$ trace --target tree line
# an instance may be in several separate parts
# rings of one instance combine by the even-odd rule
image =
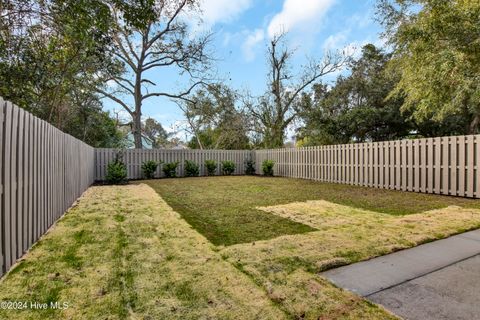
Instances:
[[[213,36],[210,32],[192,34],[186,18],[195,15],[201,17],[201,8],[197,0],[48,0],[0,0],[0,95],[70,134],[98,147],[116,147],[122,144],[122,124],[133,135],[135,148],[142,147],[142,136],[150,139],[154,147],[172,147],[172,138],[156,120],[142,116],[142,109],[146,100],[163,96],[175,101],[186,117],[184,129],[188,134],[190,148],[218,149],[273,148],[284,146],[292,134],[297,146],[388,140],[405,138],[480,133],[480,2],[471,0],[377,0],[376,18],[383,27],[384,48],[367,43],[354,57],[347,52],[327,52],[319,59],[312,59],[296,73],[292,62],[293,52],[284,33],[269,40],[266,52],[267,73],[264,93],[256,96],[227,86],[219,81],[214,67],[216,59],[211,43]],[[151,78],[152,73],[162,75],[166,70],[175,70],[184,87],[175,92],[163,92]],[[129,119],[124,123],[101,108],[106,98],[127,113]],[[328,82],[324,77],[335,72],[341,73],[334,82]]]

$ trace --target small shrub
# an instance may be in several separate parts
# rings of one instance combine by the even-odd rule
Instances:
[[[189,160],[185,160],[185,176],[190,177],[198,176],[199,174],[199,165],[193,161]]]
[[[262,170],[264,175],[267,176],[273,176],[274,174],[273,168],[275,163],[273,160],[264,160],[262,163]]]
[[[255,175],[256,171],[255,173],[255,162],[251,159],[249,159],[245,161],[245,174],[248,175]]]
[[[157,170],[158,164],[156,161],[150,160],[148,161],[143,162],[141,167],[143,174],[146,179],[150,179],[154,178],[155,171]]]
[[[215,175],[217,167],[217,164],[215,160],[206,160],[205,163],[205,165],[207,169],[207,174],[208,176],[212,176]]]
[[[230,175],[234,172],[235,168],[235,164],[233,161],[227,160],[226,161],[222,161],[222,171],[224,175]]]
[[[162,169],[165,175],[165,177],[170,178],[176,177],[176,170],[178,166],[179,162],[178,161],[176,162],[165,163]]]
[[[127,182],[127,171],[126,167],[124,163],[118,160],[115,160],[107,165],[107,172],[105,178],[106,182],[110,184],[122,184]]]

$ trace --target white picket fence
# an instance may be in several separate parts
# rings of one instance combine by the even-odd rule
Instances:
[[[260,174],[262,162],[267,159],[275,161],[274,172],[278,176],[307,179],[336,183],[341,183],[379,188],[467,197],[480,198],[480,135],[470,135],[421,139],[338,145],[285,149],[259,150],[255,151],[256,171]]]

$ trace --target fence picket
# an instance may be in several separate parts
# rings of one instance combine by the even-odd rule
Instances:
[[[475,188],[474,184],[475,180],[475,136],[468,136],[467,139],[466,153],[467,169],[465,179],[466,177],[466,197],[473,197],[475,192]]]
[[[269,150],[254,150],[254,156],[257,163],[266,159],[276,160],[278,165],[275,169],[275,174],[281,176],[316,180],[399,190],[441,194],[449,194],[470,197],[480,198],[480,171],[478,154],[480,135],[466,136],[435,138],[340,145]]]
[[[451,164],[450,162],[451,169],[450,178],[451,176],[450,183],[450,190],[452,195],[457,195],[458,193],[457,177],[458,175],[458,144],[457,137],[452,137],[450,146],[451,146],[450,154]]]
[[[465,175],[465,168],[466,170],[465,161],[466,161],[465,154],[466,149],[465,146],[465,137],[461,136],[459,137],[458,138],[458,183],[457,187],[459,196],[465,196],[465,182],[466,184]]]
[[[82,142],[64,133],[20,108],[0,98],[0,149],[2,153],[0,157],[0,190],[3,195],[0,199],[0,211],[2,218],[0,222],[0,276],[7,272],[11,267],[23,254],[63,213],[70,204],[94,181],[95,173],[95,166],[94,149]]]

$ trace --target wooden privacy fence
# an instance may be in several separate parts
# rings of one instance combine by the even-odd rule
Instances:
[[[94,181],[94,148],[64,133],[40,119],[0,98],[0,253],[0,276],[6,272],[19,257],[43,234]]]
[[[480,135],[446,137],[408,140],[298,148],[266,150],[255,151],[256,171],[260,174],[262,160],[270,159],[275,161],[274,171],[277,176],[308,179],[336,183],[341,183],[379,188],[468,197],[480,198]]]
[[[236,166],[234,174],[244,174],[246,159],[255,161],[257,174],[261,174],[261,164],[265,159],[275,160],[274,172],[278,176],[291,177],[388,189],[480,198],[480,135],[462,136],[314,147],[267,150],[144,150],[134,149],[121,151],[130,179],[142,179],[141,165],[145,161],[179,162],[178,176],[185,176],[185,160],[191,160],[200,165],[200,175],[206,175],[205,160],[217,161],[217,174],[220,174],[221,161],[232,160]],[[68,208],[95,180],[102,181],[105,177],[107,164],[115,159],[117,149],[95,149],[0,98],[0,276],[6,272],[12,265]],[[160,165],[154,176],[163,177]]]
[[[142,163],[149,160],[166,163],[178,161],[177,175],[181,177],[185,175],[185,160],[191,160],[199,164],[200,175],[206,175],[207,171],[205,165],[205,160],[215,160],[217,163],[217,170],[216,174],[220,174],[221,166],[221,161],[229,160],[235,162],[235,169],[234,174],[244,174],[245,170],[245,161],[252,158],[252,151],[248,150],[180,150],[158,149],[146,150],[148,149],[131,149],[123,150],[104,148],[97,148],[95,152],[96,156],[96,167],[95,176],[97,181],[103,181],[105,177],[107,165],[115,159],[117,153],[120,153],[127,168],[128,179],[143,179],[141,167]],[[155,173],[155,177],[163,177],[162,165],[159,165]]]
[[[128,173],[128,179],[142,179],[141,165],[144,161],[151,160],[167,162],[179,161],[178,176],[184,176],[184,160],[192,160],[200,165],[200,175],[206,175],[205,160],[210,159],[218,162],[217,174],[220,174],[220,161],[231,160],[236,164],[235,174],[244,174],[246,159],[255,160],[257,174],[261,174],[261,164],[265,159],[275,160],[274,172],[278,176],[308,179],[327,182],[341,183],[388,189],[480,198],[480,135],[461,136],[408,140],[298,148],[259,150],[252,151],[244,150],[146,150],[134,149],[121,151]],[[115,159],[117,149],[95,149],[96,163],[95,179],[99,181],[104,180],[107,164]],[[155,175],[162,178],[163,174],[160,165]]]

